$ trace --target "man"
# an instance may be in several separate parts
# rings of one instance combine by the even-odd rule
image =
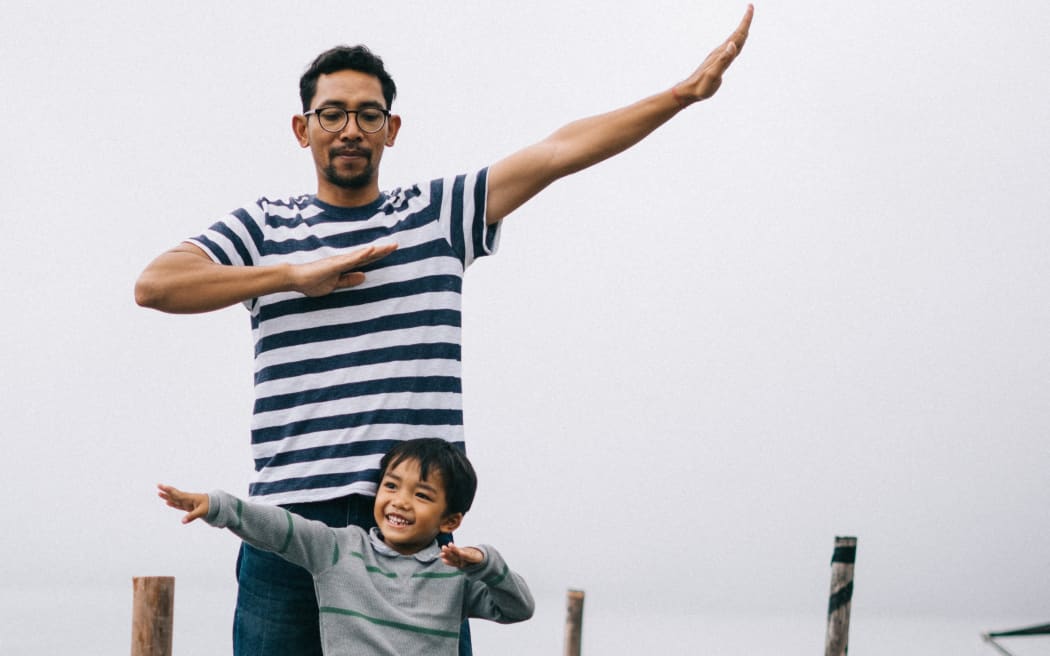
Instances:
[[[275,201],[267,199],[233,212],[202,234],[157,257],[140,276],[134,292],[139,305],[176,313],[205,312],[243,302],[251,313],[256,355],[252,445],[256,474],[249,491],[254,500],[280,505],[335,526],[370,525],[380,456],[401,440],[434,436],[463,445],[460,388],[460,293],[463,270],[475,259],[496,251],[501,220],[557,179],[595,164],[632,146],[690,104],[712,97],[746,40],[753,13],[750,5],[736,30],[684,82],[626,107],[568,124],[545,139],[477,172],[381,192],[377,172],[385,148],[394,146],[402,118],[390,112],[397,89],[378,58],[362,47],[332,49],[319,56],[299,81],[303,112],[291,121],[296,140],[311,151],[317,175],[317,194]],[[235,654],[320,654],[312,581],[276,557],[245,545],[238,562],[239,597],[234,632]],[[469,653],[469,634],[464,634],[462,653]]]

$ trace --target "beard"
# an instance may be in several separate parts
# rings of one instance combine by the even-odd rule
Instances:
[[[327,180],[334,185],[341,188],[354,190],[366,187],[370,184],[374,177],[375,169],[370,161],[363,170],[356,174],[349,175],[340,173],[332,163],[326,166],[323,171]]]
[[[327,180],[332,184],[341,188],[353,190],[360,189],[368,186],[373,180],[375,176],[375,169],[371,157],[371,152],[367,151],[367,162],[363,169],[358,173],[354,174],[348,174],[340,173],[333,162],[338,153],[339,148],[329,152],[329,163],[324,167],[323,172]]]

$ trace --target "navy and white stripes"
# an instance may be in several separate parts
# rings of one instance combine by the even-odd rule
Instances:
[[[318,501],[351,493],[374,494],[380,457],[398,440],[432,436],[463,443],[460,354],[462,274],[476,258],[496,252],[499,229],[485,225],[486,169],[475,174],[458,176],[381,194],[375,203],[359,208],[333,208],[310,195],[277,201],[262,199],[225,217],[192,241],[219,263],[238,266],[262,266],[280,263],[305,263],[379,242],[395,241],[399,246],[391,255],[362,269],[368,278],[360,286],[312,299],[297,293],[279,293],[247,301],[255,345],[255,404],[251,435],[256,474],[250,488],[251,497],[271,503]]]

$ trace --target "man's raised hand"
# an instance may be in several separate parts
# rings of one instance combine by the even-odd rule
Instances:
[[[746,42],[754,11],[753,5],[749,4],[746,12],[736,30],[719,46],[711,52],[697,70],[685,80],[674,86],[673,92],[679,103],[683,106],[709,98],[719,89],[724,73],[739,54]]]

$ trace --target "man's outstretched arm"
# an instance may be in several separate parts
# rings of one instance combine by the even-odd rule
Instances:
[[[711,97],[719,88],[724,73],[739,54],[746,41],[754,9],[750,4],[737,29],[686,79],[670,89],[614,111],[573,122],[561,128],[542,141],[515,153],[492,165],[489,172],[487,218],[489,224],[498,222],[557,179],[584,169],[619,153],[636,144],[688,105]]]
[[[267,266],[227,266],[213,262],[199,247],[189,243],[183,243],[157,257],[141,274],[135,285],[135,300],[141,306],[172,313],[198,313],[212,311],[267,294],[285,291],[296,291],[308,296],[321,296],[341,288],[351,287],[363,283],[365,276],[358,269],[389,254],[396,248],[395,244],[365,247],[345,255],[332,256],[304,264],[283,264]]]

